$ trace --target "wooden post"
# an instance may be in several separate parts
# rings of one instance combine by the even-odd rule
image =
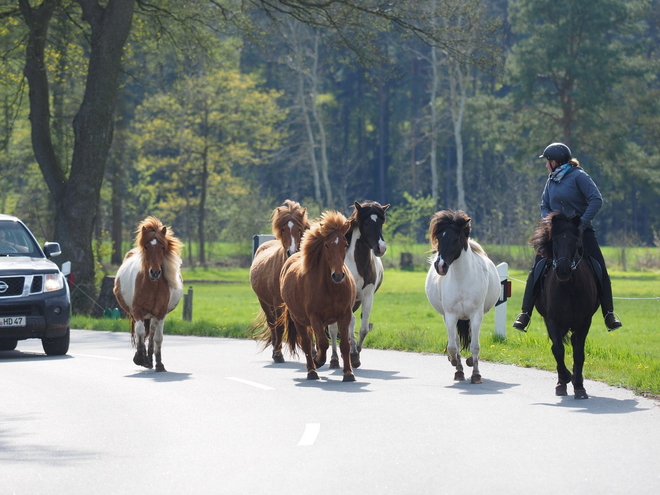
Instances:
[[[193,301],[193,288],[189,286],[188,293],[183,295],[183,314],[182,319],[186,321],[192,321]]]

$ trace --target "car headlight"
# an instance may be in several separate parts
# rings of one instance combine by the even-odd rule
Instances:
[[[45,274],[44,292],[49,292],[61,290],[64,286],[64,280],[62,275],[58,273],[53,274]]]

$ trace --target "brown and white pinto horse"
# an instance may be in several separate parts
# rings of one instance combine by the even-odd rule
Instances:
[[[319,378],[316,369],[325,363],[329,344],[324,328],[333,323],[338,324],[341,341],[340,346],[343,363],[343,382],[355,381],[349,356],[350,350],[349,330],[356,293],[355,282],[344,261],[348,245],[346,235],[349,225],[345,216],[339,212],[327,211],[321,217],[320,221],[313,224],[302,240],[301,252],[292,255],[283,266],[281,274],[281,295],[285,304],[284,311],[280,319],[284,323],[287,336],[287,342],[292,353],[296,354],[298,346],[305,353],[307,369],[307,378],[311,380]],[[313,357],[312,332],[316,339],[317,354]]]
[[[135,247],[127,253],[116,275],[114,289],[114,293],[118,302],[131,319],[131,330],[132,344],[138,348],[133,360],[135,364],[153,369],[153,353],[156,357],[156,371],[166,371],[161,359],[161,349],[163,338],[163,328],[166,315],[176,307],[183,293],[183,283],[180,272],[181,260],[180,253],[183,245],[174,235],[171,230],[155,218],[151,216],[140,222],[136,230]],[[145,347],[145,341],[149,338],[148,355]]]
[[[377,201],[365,201],[361,203],[355,201],[354,210],[348,220],[350,227],[347,236],[349,247],[346,255],[345,262],[356,282],[356,299],[352,309],[354,313],[362,306],[360,318],[360,324],[359,341],[355,341],[355,317],[352,318],[349,334],[351,346],[351,354],[352,366],[357,368],[361,365],[360,356],[363,343],[372,326],[369,320],[373,305],[374,295],[382,283],[384,275],[383,265],[380,257],[385,254],[387,247],[382,234],[382,228],[386,218],[386,211],[390,205],[381,206]],[[337,331],[337,325],[332,325],[328,328],[332,344],[332,354],[330,362],[330,368],[339,368],[338,356],[336,351]]]
[[[252,328],[255,336],[264,341],[264,345],[272,345],[273,349],[272,357],[275,363],[283,363],[284,359],[282,355],[283,326],[277,324],[278,319],[282,312],[280,308],[283,303],[280,291],[280,272],[287,258],[299,250],[302,235],[310,226],[306,213],[306,208],[302,208],[299,203],[286,199],[282,205],[274,209],[272,215],[272,232],[276,239],[265,243],[259,247],[255,254],[250,270],[250,283],[260,303],[262,310],[253,324]],[[266,339],[267,334],[270,338]]]

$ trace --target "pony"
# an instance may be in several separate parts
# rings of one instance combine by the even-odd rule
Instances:
[[[584,387],[583,378],[583,369],[585,357],[585,344],[593,316],[599,307],[598,288],[594,271],[589,262],[583,262],[584,256],[579,216],[569,217],[559,211],[550,214],[538,224],[529,242],[538,254],[546,258],[546,273],[536,300],[535,307],[544,319],[548,334],[552,344],[552,352],[557,363],[558,381],[555,391],[558,396],[567,396],[567,384],[572,381],[575,399],[587,399],[588,395]],[[573,349],[573,374],[568,370],[564,362],[565,352],[564,344],[568,342],[571,331],[570,339]]]
[[[283,325],[276,325],[282,311],[280,308],[283,303],[280,291],[280,273],[286,259],[299,250],[300,242],[303,234],[310,226],[306,211],[300,204],[287,198],[282,205],[274,209],[271,216],[272,220],[272,230],[275,240],[268,241],[260,246],[256,251],[250,270],[250,284],[258,299],[262,310],[251,326],[253,333],[257,338],[264,341],[264,346],[273,345],[272,359],[276,363],[285,363],[282,353]],[[266,335],[270,335],[270,340],[263,339]]]
[[[470,238],[471,219],[464,211],[445,210],[435,213],[431,220],[429,233],[432,246],[436,254],[430,258],[431,265],[427,275],[425,288],[427,297],[432,307],[444,317],[448,339],[447,349],[449,362],[456,368],[454,380],[465,380],[458,344],[459,338],[462,350],[471,349],[471,356],[466,359],[466,365],[473,367],[471,383],[482,383],[478,365],[480,348],[479,339],[480,331],[484,315],[494,307],[499,298],[501,287],[499,276],[495,266],[478,243]]]
[[[381,206],[377,201],[365,201],[361,203],[355,201],[354,210],[348,221],[350,225],[349,230],[346,236],[349,243],[349,248],[346,254],[345,263],[356,281],[356,299],[352,308],[353,314],[362,305],[359,341],[355,341],[355,316],[351,320],[349,334],[351,349],[350,353],[353,368],[357,368],[361,365],[360,354],[364,340],[373,327],[369,320],[372,309],[375,292],[379,289],[383,281],[384,271],[380,257],[385,254],[387,247],[382,234],[382,227],[386,218],[385,212],[390,205]],[[329,368],[339,368],[339,362],[337,352],[337,325],[333,324],[328,327],[332,345],[332,353]]]
[[[156,358],[156,372],[166,371],[161,359],[161,349],[163,338],[163,328],[166,315],[176,307],[183,293],[183,281],[180,273],[182,244],[169,227],[163,225],[157,218],[150,216],[139,223],[136,230],[135,247],[127,253],[116,275],[113,291],[118,303],[131,318],[131,339],[133,346],[137,348],[133,360],[135,364],[153,369],[153,353]],[[149,338],[148,355],[145,347],[145,340]]]
[[[280,320],[284,324],[289,349],[295,355],[299,347],[306,355],[307,380],[320,379],[315,369],[325,364],[327,351],[329,344],[325,329],[329,324],[337,323],[341,340],[340,347],[343,363],[343,382],[355,381],[349,356],[350,349],[349,328],[353,314],[352,309],[356,295],[356,286],[352,275],[344,261],[349,246],[346,235],[350,225],[344,215],[335,211],[325,211],[319,221],[313,223],[303,238],[300,252],[293,255],[285,262],[280,276],[281,295],[285,305]],[[316,356],[312,352],[312,334],[316,339]]]

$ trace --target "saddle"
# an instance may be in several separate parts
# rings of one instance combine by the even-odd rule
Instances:
[[[552,260],[549,258],[543,258],[534,266],[534,276],[533,280],[534,294],[537,294],[543,285],[543,282],[548,269],[552,264]],[[583,260],[588,262],[596,276],[598,291],[601,292],[603,283],[603,273],[601,265],[596,259],[589,255],[584,255]]]

